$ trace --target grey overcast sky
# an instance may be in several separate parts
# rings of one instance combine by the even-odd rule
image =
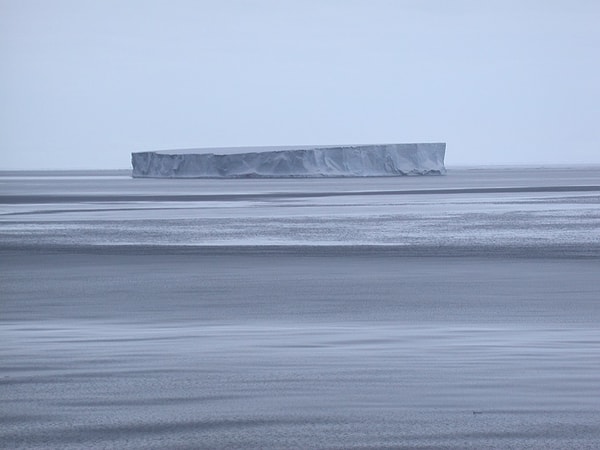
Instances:
[[[447,141],[447,164],[507,164],[600,163],[600,0],[109,0],[0,0],[0,169],[128,168],[132,151],[192,147]]]

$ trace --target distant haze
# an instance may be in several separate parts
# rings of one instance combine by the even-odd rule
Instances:
[[[0,169],[100,169],[129,167],[131,151],[195,147],[423,142],[448,142],[446,164],[517,164],[600,163],[600,0],[214,0],[0,0]]]

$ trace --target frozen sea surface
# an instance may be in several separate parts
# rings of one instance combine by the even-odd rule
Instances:
[[[301,180],[133,180],[123,176],[45,176],[24,173],[0,178],[0,448],[597,448],[600,436],[600,171],[598,167],[449,170],[447,177]]]

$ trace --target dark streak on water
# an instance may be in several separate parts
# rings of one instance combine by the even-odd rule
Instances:
[[[0,195],[0,204],[26,204],[94,202],[194,202],[225,201],[260,200],[291,198],[313,198],[351,196],[376,196],[423,195],[484,194],[523,193],[553,193],[576,192],[595,192],[600,191],[600,185],[577,185],[575,186],[533,186],[482,188],[422,189],[387,190],[383,191],[313,192],[296,192],[274,193],[192,195],[188,194],[166,195],[143,195],[139,194],[133,195],[53,195],[49,194],[37,195]]]
[[[23,244],[4,244],[0,251],[7,258],[26,252],[32,254],[126,255],[132,254],[153,256],[178,255],[217,256],[228,255],[266,256],[287,255],[302,257],[321,256],[351,257],[355,256],[420,258],[425,257],[441,258],[468,257],[535,259],[572,259],[597,260],[600,256],[600,244],[592,243],[585,246],[560,243],[546,246],[530,245],[450,245],[437,246],[433,245],[318,245],[314,246],[306,245],[197,245],[191,246],[166,244],[157,246],[132,244],[91,246],[74,244],[70,245],[58,244],[31,245]]]

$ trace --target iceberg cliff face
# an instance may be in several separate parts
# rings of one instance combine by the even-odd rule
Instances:
[[[174,178],[230,178],[253,177],[275,178],[296,177],[353,177],[419,175],[441,175],[445,173],[444,159],[446,143],[416,143],[411,144],[362,145],[352,146],[275,147],[225,149],[207,149],[172,151],[140,152],[132,153],[133,177]]]

